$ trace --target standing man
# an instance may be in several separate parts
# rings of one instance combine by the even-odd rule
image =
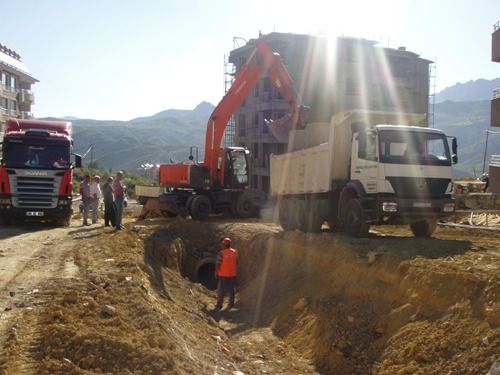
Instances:
[[[216,265],[215,277],[218,278],[216,311],[222,308],[224,299],[226,292],[229,296],[229,301],[227,309],[233,308],[235,301],[235,292],[237,272],[238,262],[238,251],[231,247],[231,239],[227,237],[223,239],[223,248],[219,253]]]
[[[104,220],[105,226],[110,226],[115,227],[116,217],[116,213],[112,187],[113,183],[113,177],[109,177],[104,185],[102,190],[103,194],[105,212],[104,215]]]
[[[101,189],[100,186],[100,176],[96,175],[95,175],[92,183],[90,186],[90,193],[92,209],[92,224],[96,224],[98,222],[99,216],[99,205],[102,195]]]
[[[117,230],[121,230],[125,228],[122,224],[122,218],[124,205],[125,195],[125,186],[123,182],[123,178],[124,176],[122,171],[117,171],[116,178],[113,184],[113,193],[115,202],[116,210],[116,218],[115,227]]]
[[[80,193],[83,204],[83,225],[85,226],[90,225],[88,222],[88,215],[91,202],[90,189],[90,177],[88,174],[84,176],[84,180],[81,182],[80,187]]]

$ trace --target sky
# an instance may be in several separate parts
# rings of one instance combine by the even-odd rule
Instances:
[[[494,26],[500,19],[500,0],[351,0],[337,1],[253,0],[249,1],[207,0],[16,0],[2,3],[1,43],[18,52],[31,74],[40,81],[33,86],[36,104],[31,108],[36,117],[56,117],[71,116],[103,120],[129,120],[137,117],[148,116],[167,109],[192,109],[203,100],[217,105],[224,93],[224,62],[230,51],[262,33],[285,32],[319,35],[359,37],[377,41],[381,46],[395,48],[402,46],[426,59],[436,62],[436,92],[456,83],[482,78],[489,79],[500,77],[500,64],[491,62],[491,36]]]

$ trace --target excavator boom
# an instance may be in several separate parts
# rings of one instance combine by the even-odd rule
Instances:
[[[208,167],[212,184],[217,177],[217,165],[222,138],[227,125],[231,117],[237,110],[255,86],[264,72],[266,71],[271,81],[278,90],[284,99],[290,103],[292,115],[286,116],[292,121],[298,117],[294,115],[302,109],[300,97],[295,90],[293,81],[285,67],[279,54],[273,50],[265,40],[261,40],[257,45],[245,64],[241,68],[229,90],[214,110],[209,119],[206,132],[204,165]],[[290,124],[284,124],[281,120],[281,125],[285,127]]]

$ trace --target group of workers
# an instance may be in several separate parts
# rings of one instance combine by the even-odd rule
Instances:
[[[83,204],[83,225],[86,226],[90,225],[89,220],[89,211],[92,210],[92,224],[98,223],[99,219],[99,206],[102,199],[104,202],[104,225],[113,227],[118,230],[124,229],[122,222],[123,210],[126,203],[125,186],[123,182],[124,175],[122,171],[118,171],[115,179],[109,176],[101,191],[100,180],[100,176],[96,175],[93,178],[91,183],[90,179],[90,175],[85,175],[84,179],[80,185],[80,192]]]

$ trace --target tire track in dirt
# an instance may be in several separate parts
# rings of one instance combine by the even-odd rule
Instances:
[[[21,373],[25,374],[33,373],[35,368],[31,353],[37,339],[32,329],[36,324],[38,311],[55,293],[50,287],[55,279],[69,278],[75,275],[78,270],[74,264],[71,252],[73,248],[72,241],[74,227],[62,228],[47,227],[42,225],[30,227],[5,227],[0,229],[0,260],[0,295],[4,298],[0,298],[0,369],[3,373],[10,374]]]

